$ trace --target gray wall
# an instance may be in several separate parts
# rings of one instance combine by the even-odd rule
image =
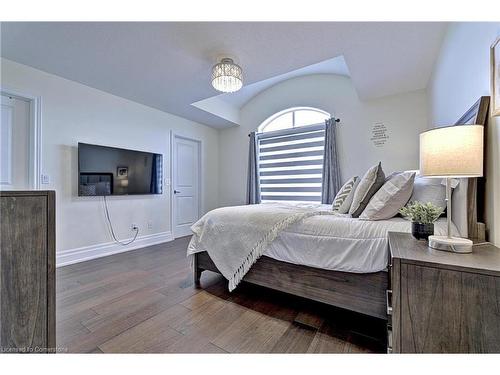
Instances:
[[[386,173],[398,170],[418,169],[418,134],[427,128],[427,112],[425,91],[422,90],[368,101],[364,101],[359,98],[351,81],[348,77],[336,75],[312,75],[288,80],[272,87],[253,98],[241,110],[241,126],[220,131],[219,148],[219,163],[220,187],[219,202],[221,206],[244,204],[245,198],[248,147],[248,133],[256,130],[265,119],[277,112],[291,107],[302,106],[316,107],[332,114],[341,119],[338,135],[339,155],[342,179],[345,181],[354,175],[363,175],[369,167],[381,160]],[[383,147],[376,147],[371,140],[373,125],[378,122],[383,122],[388,130],[389,138]]]
[[[1,58],[1,69],[2,85],[33,95],[42,97],[43,140],[42,145],[43,173],[50,176],[50,184],[42,185],[42,189],[55,189],[57,193],[57,242],[57,252],[108,243],[111,241],[105,220],[101,199],[94,197],[78,197],[77,143],[102,144],[120,148],[144,150],[164,155],[164,177],[170,177],[170,143],[172,130],[180,135],[202,140],[202,213],[218,207],[218,133],[215,129],[142,105],[36,69]],[[108,201],[116,233],[119,238],[130,238],[134,234],[129,228],[133,222],[141,227],[140,235],[159,235],[167,239],[171,230],[170,187],[164,186],[164,194],[158,195],[123,196],[110,197]],[[153,228],[147,228],[150,221]],[[164,93],[172,96],[176,93]]]
[[[450,25],[445,36],[428,88],[429,114],[429,127],[451,125],[483,95],[491,95],[490,88],[490,47],[496,38],[500,36],[500,23],[457,23]],[[490,233],[489,238],[496,246],[500,246],[500,117],[489,118],[487,167],[486,206],[487,226]]]

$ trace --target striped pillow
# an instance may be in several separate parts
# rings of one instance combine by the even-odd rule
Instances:
[[[347,213],[349,210],[353,199],[354,193],[359,182],[359,177],[355,176],[348,180],[341,188],[335,197],[332,205],[332,209],[340,213]]]

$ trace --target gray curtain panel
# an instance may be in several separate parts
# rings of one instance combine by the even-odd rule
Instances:
[[[257,137],[255,132],[252,132],[249,136],[249,156],[248,165],[247,188],[247,193],[246,204],[257,204],[261,202],[260,191],[259,175],[258,160],[258,142]]]
[[[335,197],[341,186],[340,169],[339,170],[336,142],[336,131],[337,123],[334,118],[332,118],[325,121],[325,138],[324,157],[322,183],[322,204],[331,204]]]

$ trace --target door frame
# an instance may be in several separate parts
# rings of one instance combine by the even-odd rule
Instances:
[[[202,180],[203,173],[202,172],[202,157],[203,143],[201,139],[199,139],[182,135],[172,130],[170,133],[170,177],[169,192],[170,196],[171,218],[171,231],[173,239],[178,238],[175,234],[174,225],[175,212],[174,195],[173,191],[175,184],[175,178],[174,170],[176,159],[175,161],[174,144],[176,138],[188,140],[197,143],[198,147],[198,196],[198,220],[201,216],[202,208],[203,207]]]
[[[29,163],[29,186],[31,190],[39,190],[42,170],[42,115],[41,111],[42,99],[40,96],[36,96],[23,92],[2,86],[0,86],[0,94],[29,102],[29,153],[28,157]]]

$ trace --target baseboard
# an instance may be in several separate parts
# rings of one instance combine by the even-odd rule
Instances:
[[[77,248],[60,251],[56,252],[56,267],[60,267],[93,259],[129,251],[139,249],[148,246],[171,241],[174,239],[172,233],[170,231],[140,236],[131,244],[125,246],[112,242],[98,244]]]

